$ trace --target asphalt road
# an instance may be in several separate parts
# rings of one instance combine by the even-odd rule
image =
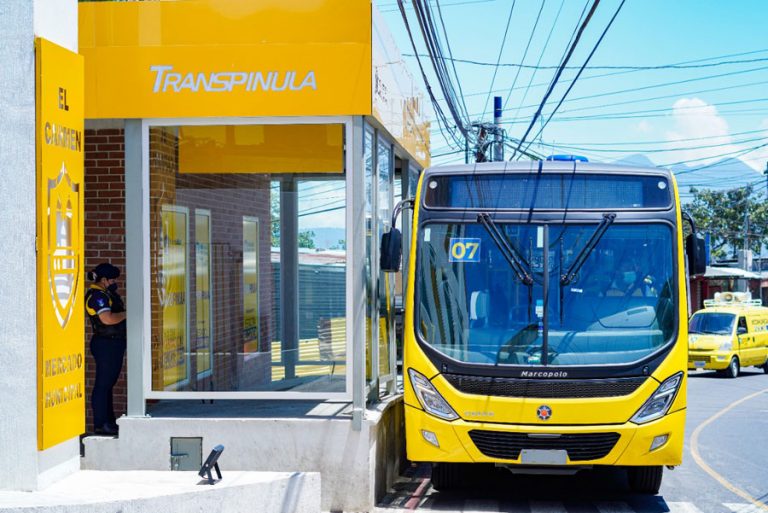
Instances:
[[[665,470],[660,493],[655,496],[633,494],[627,487],[625,473],[620,470],[606,469],[582,472],[574,476],[516,476],[499,469],[479,467],[470,473],[466,487],[448,492],[438,492],[431,488],[428,465],[413,465],[376,509],[380,513],[391,513],[410,510],[450,512],[511,512],[548,513],[552,512],[647,513],[768,513],[768,375],[749,367],[736,379],[722,378],[709,371],[690,372],[688,383],[688,409],[684,463],[673,470]]]

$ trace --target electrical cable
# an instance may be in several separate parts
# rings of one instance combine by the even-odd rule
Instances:
[[[561,0],[560,6],[551,27],[538,58],[536,66],[540,64],[547,49],[552,35],[553,34],[563,8],[565,0]],[[534,70],[530,77],[520,101],[514,115],[511,118],[516,119],[523,104],[529,92],[538,70],[534,69]],[[508,100],[511,96],[511,94],[515,89],[514,83],[507,94]]]
[[[545,3],[546,1],[542,0],[541,4],[527,43],[521,59],[521,63],[524,63],[538,26]],[[511,96],[511,93],[515,86],[519,77],[522,67],[519,67],[516,73],[509,91],[502,107],[504,111]],[[491,93],[489,92],[489,98]],[[552,28],[554,29],[554,24]]]
[[[574,52],[582,35],[594,13],[600,0],[594,0],[589,12],[580,27],[577,34],[565,56],[559,68],[555,74],[551,83],[529,125],[523,136],[521,137],[517,148],[510,159],[514,158],[518,150],[520,149],[533,128],[545,105],[564,69]]]
[[[494,70],[488,94],[485,102],[481,119],[485,119],[488,103],[491,96],[496,77],[499,69],[498,64],[501,59],[506,42],[508,33],[510,26],[512,17],[516,3],[516,0],[512,0],[512,2],[501,43],[497,59],[497,65]]]
[[[571,82],[558,103],[549,115],[546,121],[542,125],[532,140],[536,140],[542,133],[552,118],[564,101],[577,82],[585,68],[599,47],[608,31],[617,17],[626,1],[627,0],[622,0],[618,7],[589,54],[581,68]],[[529,142],[527,148],[532,144]]]
[[[458,89],[464,115],[468,118],[468,109],[466,106],[464,95],[461,84],[461,81],[458,74],[453,57],[452,49],[443,17],[440,2],[439,0],[434,0],[438,10],[438,14],[443,31],[443,33],[451,63],[454,75]]]
[[[467,141],[470,137],[466,124],[457,111],[455,92],[448,72],[436,32],[429,5],[422,0],[412,0],[417,20],[429,54],[431,62],[440,86],[443,92],[447,107],[453,118],[456,127]],[[402,10],[403,15],[406,13]]]
[[[669,64],[648,66],[632,65],[610,66],[605,65],[587,66],[585,70],[612,70],[635,71],[674,70],[698,69],[740,64],[750,64],[764,62],[768,62],[768,58],[756,58],[754,59],[746,59],[722,61],[713,63],[697,64]],[[446,58],[456,63],[487,67],[497,67],[501,68],[510,67],[520,69],[528,69],[536,71],[559,69],[558,65],[528,65],[524,64],[524,60],[519,63],[495,63],[462,58]],[[563,69],[570,70],[578,70],[581,66],[567,66]],[[411,57],[415,57],[415,54],[405,53],[402,56]]]
[[[421,72],[424,83],[436,114],[438,124],[442,123],[446,130],[457,145],[460,146],[460,142],[454,133],[449,130],[447,119],[440,105],[437,101],[433,92],[425,71],[420,59],[417,57],[418,66]],[[416,47],[412,32],[404,9],[403,0],[398,0],[398,4],[408,35],[410,41],[415,53],[418,53]]]

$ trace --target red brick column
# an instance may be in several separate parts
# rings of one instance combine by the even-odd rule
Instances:
[[[114,129],[85,130],[85,268],[86,272],[94,268],[98,263],[108,261],[122,270],[118,282],[120,286],[119,292],[125,299],[125,225],[124,138],[123,129]],[[95,378],[95,362],[90,352],[90,341],[91,335],[90,322],[86,320],[85,352],[86,356],[86,430],[92,432],[92,415],[90,397]],[[124,364],[122,373],[113,391],[115,413],[118,418],[126,412],[126,380]],[[86,286],[91,284],[86,279]]]

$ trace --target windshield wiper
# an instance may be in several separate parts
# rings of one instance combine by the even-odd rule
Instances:
[[[506,238],[500,231],[491,217],[489,213],[480,213],[477,217],[477,221],[482,224],[509,264],[519,281],[528,286],[533,285],[533,279],[529,271],[530,266],[518,251],[510,244]]]
[[[609,227],[614,221],[616,217],[616,213],[604,213],[602,220],[585,245],[578,254],[569,268],[561,277],[560,282],[562,286],[570,284],[575,278],[581,268],[592,251],[596,246]]]

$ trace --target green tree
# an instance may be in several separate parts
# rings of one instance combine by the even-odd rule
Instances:
[[[298,238],[298,248],[306,248],[313,249],[315,248],[315,244],[314,240],[315,232],[310,230],[300,231]]]
[[[693,196],[693,200],[682,208],[692,214],[698,230],[710,233],[712,257],[717,258],[726,257],[729,250],[734,257],[737,250],[744,247],[745,214],[748,214],[749,226],[747,234],[749,248],[758,255],[763,247],[768,247],[768,204],[756,194],[752,186],[747,186],[723,191],[693,188],[689,189]]]

